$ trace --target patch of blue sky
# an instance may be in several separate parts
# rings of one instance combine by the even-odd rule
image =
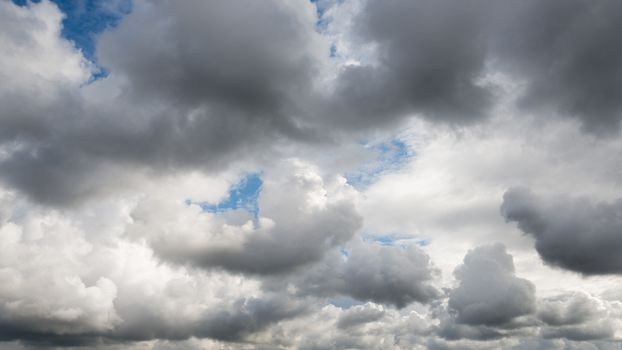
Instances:
[[[345,246],[341,246],[339,250],[342,257],[342,258],[346,259],[349,258],[350,254],[346,247]]]
[[[239,183],[232,186],[229,190],[227,198],[218,203],[200,203],[201,208],[206,212],[215,213],[222,213],[234,210],[241,209],[248,211],[256,221],[258,219],[259,215],[258,199],[262,188],[263,182],[261,178],[261,173],[249,173],[242,178]]]
[[[343,3],[346,0],[310,0],[311,3],[315,5],[316,9],[316,17],[317,17],[315,25],[316,31],[320,33],[326,33],[331,22],[332,22],[332,18],[327,15],[327,11],[334,5]],[[335,43],[331,43],[329,51],[329,57],[334,58],[338,57],[337,47]]]
[[[316,23],[316,28],[319,32],[326,30],[326,28],[330,22],[330,18],[326,17],[325,14],[328,9],[334,2],[334,0],[310,0],[311,3],[315,5],[316,9],[316,14],[317,18]]]
[[[97,68],[89,82],[100,79],[107,76],[108,72],[105,68],[98,65],[96,58],[96,36],[108,28],[116,26],[124,16],[130,12],[132,8],[132,4],[131,0],[50,0],[64,13],[63,26],[61,34],[65,39],[72,41],[77,48],[82,51],[84,57],[94,63]],[[25,6],[30,2],[38,3],[41,0],[13,0],[14,3],[21,6]]]
[[[407,235],[396,233],[389,234],[367,234],[363,236],[363,241],[379,244],[383,246],[400,246],[404,247],[408,245],[415,244],[422,247],[430,244],[430,241],[426,239],[422,239],[411,235]]]
[[[358,189],[364,189],[373,183],[382,175],[390,172],[399,170],[414,154],[403,141],[396,139],[390,139],[390,140],[372,144],[365,142],[361,142],[362,146],[376,153],[377,155],[375,160],[362,166],[362,167],[354,171],[345,174],[346,179],[349,184]]]
[[[338,56],[337,49],[336,45],[333,43],[332,45],[331,43],[329,54],[331,58],[337,57]]]

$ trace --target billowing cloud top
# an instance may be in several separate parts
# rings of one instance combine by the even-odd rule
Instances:
[[[566,0],[503,2],[488,0],[278,0],[256,1],[88,0],[77,2],[0,0],[0,348],[12,349],[516,349],[619,349],[622,341],[622,210],[621,199],[622,48],[618,39],[622,6],[617,0]]]

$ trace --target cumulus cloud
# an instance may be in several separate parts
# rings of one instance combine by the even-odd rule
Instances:
[[[144,169],[169,172],[173,169],[223,169],[241,159],[278,152],[289,142],[313,143],[334,142],[346,135],[360,136],[360,130],[384,129],[416,113],[430,120],[462,125],[484,119],[494,101],[496,87],[483,81],[488,74],[500,72],[527,83],[522,105],[534,111],[543,106],[577,118],[592,132],[616,130],[620,116],[616,85],[620,83],[616,72],[619,53],[610,34],[616,32],[615,16],[621,9],[613,0],[596,4],[576,1],[565,7],[557,26],[544,25],[561,3],[492,4],[486,0],[452,1],[399,1],[388,4],[365,0],[351,16],[354,24],[341,35],[353,40],[352,49],[373,46],[376,54],[366,62],[341,66],[329,59],[330,41],[317,28],[316,5],[276,0],[268,4],[193,1],[188,3],[137,1],[119,25],[106,31],[97,39],[97,62],[110,71],[110,77],[86,84],[95,69],[69,41],[60,37],[62,13],[48,1],[21,7],[3,1],[2,69],[6,84],[1,92],[3,156],[0,165],[3,180],[44,203],[67,206],[81,199],[111,191],[123,173]],[[324,10],[347,5],[321,5]],[[558,63],[557,52],[565,53]]]
[[[622,268],[622,261],[618,253],[622,243],[619,233],[621,229],[620,216],[622,209],[622,202],[599,202],[586,198],[573,198],[568,196],[548,197],[538,196],[525,188],[511,188],[505,193],[501,211],[507,221],[516,222],[521,231],[534,237],[536,249],[540,255],[547,263],[587,275],[619,273]]]
[[[19,7],[7,1],[2,3],[7,20],[3,21],[3,75],[8,77],[2,90],[3,152],[0,167],[3,180],[40,201],[55,205],[67,205],[103,192],[100,187],[110,185],[109,176],[121,181],[127,174],[146,168],[168,173],[185,168],[218,170],[251,153],[267,152],[283,138],[307,139],[313,135],[301,131],[305,126],[293,117],[301,113],[296,106],[301,94],[307,95],[318,63],[328,50],[313,25],[315,18],[312,4],[297,6],[277,1],[270,5],[195,2],[186,6],[163,2],[138,1],[119,26],[102,35],[96,48],[100,63],[111,70],[110,77],[86,84],[92,71],[80,52],[67,40],[60,38],[62,14],[53,4],[46,2]]]
[[[87,279],[83,262],[93,250],[93,245],[85,238],[83,233],[68,220],[60,215],[54,213],[28,214],[16,219],[16,212],[19,208],[11,212],[10,203],[16,204],[10,194],[2,192],[2,220],[0,224],[0,272],[3,282],[0,288],[0,339],[15,339],[42,334],[52,334],[69,336],[103,332],[111,330],[121,321],[114,307],[114,301],[117,297],[118,287],[110,278],[102,275]]]
[[[354,20],[354,37],[363,45],[375,44],[378,58],[368,64],[347,66],[341,73],[337,82],[336,92],[337,104],[342,106],[341,114],[352,114],[356,123],[367,124],[385,123],[385,119],[402,117],[410,113],[422,113],[430,119],[454,122],[461,124],[484,117],[490,93],[487,89],[477,84],[477,78],[483,72],[486,45],[484,39],[484,12],[479,9],[480,1],[397,1],[386,3],[366,0]]]
[[[360,119],[372,124],[376,115],[395,116],[418,112],[431,120],[462,124],[485,118],[498,87],[484,83],[486,75],[502,72],[525,84],[518,105],[525,110],[535,112],[543,119],[555,113],[580,120],[585,130],[595,134],[610,133],[619,129],[621,114],[618,92],[620,84],[620,50],[613,34],[619,30],[617,18],[622,8],[616,1],[590,2],[580,0],[571,2],[557,1],[543,3],[536,0],[510,4],[491,1],[470,0],[465,2],[420,0],[416,1],[397,1],[387,4],[376,1],[363,1],[353,21],[351,39],[359,50],[366,46],[375,45],[375,55],[369,62],[344,68],[338,83],[339,98],[355,107],[350,107]]]
[[[538,305],[538,318],[547,324],[541,331],[544,338],[563,338],[576,341],[595,340],[607,340],[614,339],[620,322],[616,316],[620,311],[620,304],[600,299],[583,292],[575,292],[544,299]]]
[[[164,265],[145,244],[130,242],[123,238],[124,232],[131,223],[131,204],[125,207],[115,202],[103,203],[84,212],[60,212],[36,206],[14,194],[3,190],[0,197],[0,275],[3,281],[0,291],[0,337],[1,341],[20,340],[34,346],[96,346],[109,342],[146,341],[157,338],[161,339],[180,340],[192,337],[209,337],[213,339],[239,340],[285,318],[290,318],[305,312],[308,304],[299,299],[293,299],[285,293],[263,292],[257,280],[216,272],[206,274],[181,267]],[[99,223],[102,219],[106,222],[102,228]]]
[[[154,202],[146,199],[133,211],[134,224],[129,228],[128,235],[136,237],[145,237],[158,255],[167,260],[208,268],[223,268],[230,271],[257,274],[271,274],[285,272],[321,259],[326,252],[348,241],[360,227],[361,219],[355,209],[356,195],[351,187],[345,184],[345,179],[338,177],[324,179],[313,166],[293,159],[283,166],[288,174],[273,177],[268,173],[259,197],[260,218],[255,222],[251,220],[241,224],[227,222],[226,217],[205,213],[199,205],[168,201]],[[154,205],[163,205],[162,210],[153,211]]]
[[[366,324],[370,322],[378,321],[384,317],[385,313],[384,309],[382,307],[378,307],[372,304],[365,304],[363,305],[359,305],[345,311],[343,313],[339,318],[337,325],[340,328],[349,328],[358,326]]]
[[[498,53],[498,63],[526,82],[525,93],[519,105],[531,111],[543,108],[579,118],[585,129],[595,133],[608,133],[619,129],[622,105],[618,93],[620,85],[620,60],[622,52],[613,34],[620,29],[620,23],[616,19],[622,12],[622,7],[617,1],[604,1],[596,3],[587,1],[556,1],[544,2],[531,0],[512,4],[498,4],[493,18],[500,23],[499,34],[492,45]]]
[[[434,283],[438,273],[426,253],[414,245],[406,247],[392,246],[381,246],[377,244],[353,240],[347,245],[344,252],[333,251],[323,260],[301,272],[295,274],[288,279],[280,281],[269,281],[273,288],[282,288],[288,285],[292,285],[300,295],[312,295],[322,297],[347,296],[358,300],[367,301],[403,308],[412,302],[427,303],[441,295]]]
[[[456,322],[473,325],[500,325],[507,323],[520,316],[527,315],[535,311],[535,286],[527,280],[515,276],[513,258],[500,243],[495,245],[478,247],[470,251],[464,258],[464,264],[456,269],[455,273],[460,285],[450,293],[449,302],[449,307],[457,312]]]

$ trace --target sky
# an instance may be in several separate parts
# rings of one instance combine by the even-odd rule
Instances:
[[[620,42],[622,3],[616,0],[527,0],[516,2],[485,0],[187,0],[0,0],[0,349],[153,350],[341,349],[490,350],[622,350],[622,46]]]

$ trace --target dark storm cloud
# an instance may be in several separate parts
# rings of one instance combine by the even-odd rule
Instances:
[[[172,104],[221,106],[246,113],[250,121],[259,119],[285,134],[301,136],[309,131],[299,129],[300,124],[318,126],[317,113],[325,113],[331,124],[336,122],[347,128],[383,126],[388,120],[419,112],[431,120],[462,124],[485,117],[493,96],[492,87],[484,87],[476,82],[488,68],[499,69],[528,84],[520,105],[529,109],[547,107],[580,119],[587,130],[595,132],[616,130],[621,117],[622,51],[616,36],[622,26],[617,19],[622,15],[622,6],[618,1],[558,0],[544,2],[535,0],[507,3],[479,0],[456,1],[452,0],[381,1],[367,0],[354,19],[353,37],[357,45],[377,45],[377,62],[372,65],[346,67],[337,78],[335,95],[328,101],[317,99],[310,87],[326,55],[327,43],[318,38],[307,18],[292,6],[277,2],[270,5],[247,2],[188,3],[183,5],[166,1],[141,6],[117,29],[105,35],[97,47],[102,64],[129,80],[124,91],[137,98],[166,97]]]
[[[143,3],[115,30],[103,36],[98,45],[98,55],[101,63],[117,74],[122,74],[130,83],[123,88],[137,98],[165,97],[174,103],[196,105],[213,104],[248,113],[248,119],[261,118],[277,127],[287,128],[288,116],[285,112],[292,96],[308,88],[308,83],[317,67],[317,58],[309,45],[316,38],[309,21],[305,22],[304,11],[280,1],[261,3],[250,1],[222,1],[210,2],[192,1],[181,4],[171,1]]]
[[[448,306],[457,313],[456,322],[471,325],[499,326],[510,322],[517,317],[530,314],[535,311],[535,286],[527,280],[516,277],[512,256],[506,252],[505,247],[500,244],[483,246],[470,250],[464,259],[464,264],[456,268],[455,275],[460,283],[458,287],[451,291]]]
[[[619,253],[622,248],[622,222],[619,218],[622,214],[622,201],[608,202],[598,202],[585,198],[574,198],[563,196],[546,198],[535,195],[530,190],[523,188],[512,188],[505,193],[501,210],[502,214],[508,222],[516,222],[519,229],[525,233],[534,237],[536,249],[542,258],[547,263],[587,275],[604,274],[616,274],[622,272],[622,257]]]
[[[614,0],[597,1],[581,0],[559,0],[547,1],[529,0],[525,1],[497,3],[494,16],[498,33],[495,37],[493,46],[498,59],[496,63],[527,83],[520,105],[525,108],[546,115],[548,111],[555,110],[562,114],[579,118],[586,130],[597,133],[617,132],[622,115],[622,47],[618,34],[622,29],[622,23],[618,20],[622,14],[622,3]]]
[[[344,122],[366,125],[376,125],[414,113],[422,113],[428,119],[461,124],[484,118],[490,99],[490,91],[476,84],[476,79],[483,71],[486,52],[486,44],[484,35],[485,19],[480,8],[482,1],[425,0],[409,1],[367,1],[362,11],[355,19],[355,35],[362,44],[377,44],[378,65],[351,66],[344,69],[338,79],[335,105],[341,107],[340,113]]]
[[[433,1],[424,0],[387,2],[368,0],[355,20],[355,37],[360,45],[377,44],[378,61],[375,65],[350,66],[344,70],[338,80],[336,105],[341,104],[344,121],[349,113],[356,113],[356,123],[372,125],[381,119],[385,122],[400,115],[419,113],[431,120],[462,124],[485,117],[494,94],[493,86],[483,86],[476,81],[487,72],[500,70],[516,80],[526,84],[518,106],[547,118],[552,112],[579,119],[585,130],[596,134],[617,132],[622,115],[622,48],[616,34],[622,30],[619,18],[622,14],[622,4],[614,0],[600,1],[572,0],[501,2],[481,0],[455,1],[451,0]]]

